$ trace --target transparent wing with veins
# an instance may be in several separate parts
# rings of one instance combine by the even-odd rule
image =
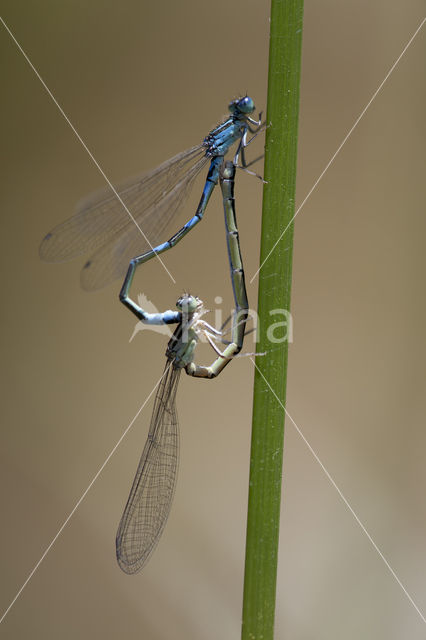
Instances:
[[[197,175],[209,161],[205,154],[205,146],[199,145],[177,155],[150,172],[130,180],[117,187],[118,194],[142,230],[143,234],[110,188],[102,190],[81,202],[75,215],[57,226],[45,236],[40,247],[40,257],[47,262],[58,262],[68,260],[85,253],[91,252],[91,256],[83,268],[81,274],[81,286],[87,290],[94,290],[102,287],[125,274],[130,259],[147,251],[165,239],[175,217],[186,198]]]
[[[119,565],[123,571],[129,574],[136,573],[144,566],[158,542],[168,518],[174,493],[178,468],[179,436],[176,403],[176,393],[181,371],[173,366],[173,361],[168,360],[157,392],[148,437],[138,467],[131,491],[116,535],[116,554]]]

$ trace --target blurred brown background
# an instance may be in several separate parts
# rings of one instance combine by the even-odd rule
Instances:
[[[424,84],[425,32],[423,28],[296,219],[293,292],[294,342],[290,348],[288,410],[416,603],[426,616],[426,435],[424,427],[424,376],[425,348]],[[45,233],[70,215],[78,199],[103,185],[103,179],[4,28],[1,33],[3,157],[1,260],[2,286],[1,611],[6,609],[160,376],[164,362],[165,336],[141,331],[129,345],[136,320],[118,303],[119,282],[93,295],[79,289],[79,270],[84,260],[49,266],[38,261],[38,244]],[[240,629],[253,369],[248,357],[235,362],[213,383],[182,378],[178,398],[182,438],[180,474],[172,514],[159,546],[145,570],[132,579],[121,573],[114,560],[114,535],[145,440],[152,404],[150,401],[0,626],[0,637],[15,639],[140,638],[146,640],[239,638]],[[200,140],[225,114],[229,100],[247,90],[260,110],[266,106],[269,3],[238,0],[231,2],[60,2],[18,3],[5,0],[2,16],[110,179],[114,182],[148,169]],[[276,629],[276,638],[330,640],[425,638],[426,627],[290,422],[287,420]],[[333,1],[305,3],[299,151],[298,200],[300,204],[423,18],[423,3]],[[220,197],[215,193],[203,224],[163,259],[178,283],[175,287],[157,262],[146,265],[136,287],[160,309],[169,308],[185,287],[202,296],[212,310],[218,295],[230,301]],[[258,267],[261,191],[259,182],[242,173],[238,176],[237,201],[242,247],[249,280]],[[252,307],[256,307],[256,281],[248,288]],[[188,216],[203,181],[183,215]]]

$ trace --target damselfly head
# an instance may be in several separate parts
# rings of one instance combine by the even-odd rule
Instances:
[[[199,298],[188,293],[184,293],[176,302],[176,307],[181,311],[185,313],[193,313],[201,308],[203,304]]]
[[[229,112],[237,114],[235,113],[249,114],[255,111],[255,105],[253,99],[248,96],[244,96],[233,101],[229,105]]]

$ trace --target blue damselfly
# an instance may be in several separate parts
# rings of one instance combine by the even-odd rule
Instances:
[[[61,262],[86,253],[91,254],[81,271],[81,287],[86,290],[95,290],[124,275],[131,259],[144,253],[144,261],[169,249],[182,239],[202,218],[212,192],[219,179],[219,169],[228,150],[236,141],[238,145],[234,158],[235,166],[241,160],[242,167],[247,168],[244,151],[248,143],[247,136],[249,132],[255,135],[262,127],[260,113],[258,122],[249,116],[256,110],[253,100],[247,95],[231,102],[229,106],[230,116],[206,136],[202,143],[175,156],[155,169],[118,186],[116,190],[119,197],[109,189],[104,189],[81,202],[75,215],[57,226],[45,236],[40,246],[40,257],[47,262]],[[165,242],[173,226],[176,215],[188,195],[196,177],[206,164],[210,165],[200,201],[195,214],[185,225]]]

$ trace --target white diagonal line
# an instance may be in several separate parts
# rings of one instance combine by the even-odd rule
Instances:
[[[259,373],[293,425],[296,430],[321,468],[332,485],[335,489],[361,529],[368,539],[400,587],[425,624],[426,624],[426,619],[389,563],[367,530],[330,474],[308,441],[271,386],[252,358],[250,358],[254,366]]]
[[[167,367],[163,373],[123,433],[95,475],[73,508],[57,532],[28,576],[3,614],[0,619],[1,624],[23,591],[51,549],[86,496],[123,440],[158,386],[168,370]]]
[[[312,194],[323,177],[362,118],[384,85],[419,32],[426,20],[426,18],[424,18],[406,45],[401,53],[393,64],[380,84],[356,120],[331,158],[298,208],[294,215],[281,234],[262,263],[253,276],[250,281],[250,285],[258,274],[272,253],[295,219],[298,214]]]
[[[27,55],[1,16],[0,15],[0,20],[14,42],[35,74],[54,103],[93,162],[112,191],[127,213],[131,220],[135,225],[149,246],[151,250],[155,250],[144,233],[137,221],[132,214],[101,167],[84,141],[64,111]],[[155,254],[157,258],[175,285],[177,283],[158,254]]]

